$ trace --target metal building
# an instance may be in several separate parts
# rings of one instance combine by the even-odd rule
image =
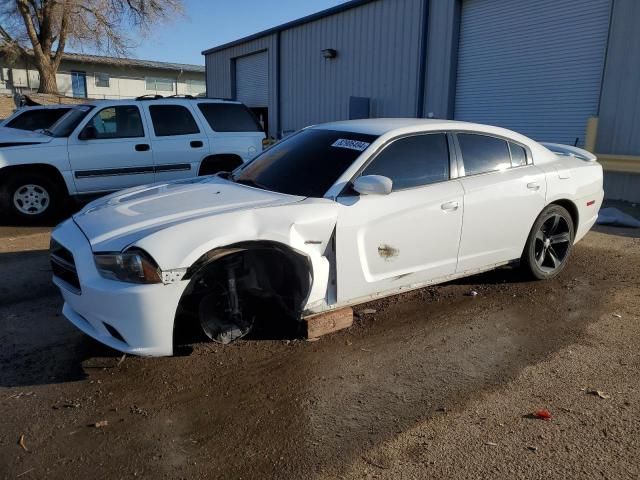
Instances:
[[[425,117],[452,118],[504,126],[539,140],[579,145],[596,151],[605,167],[607,196],[640,202],[640,60],[640,30],[640,0],[354,0],[309,16],[206,51],[207,96],[237,98],[255,110],[262,118],[270,135],[279,138],[307,125],[341,119],[369,117]]]

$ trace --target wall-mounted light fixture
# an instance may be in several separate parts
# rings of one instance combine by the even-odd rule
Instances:
[[[332,59],[337,57],[337,51],[334,49],[323,49],[322,52],[323,57],[326,59]]]

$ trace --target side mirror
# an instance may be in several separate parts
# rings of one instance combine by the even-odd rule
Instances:
[[[366,175],[357,178],[353,184],[353,189],[360,194],[365,195],[389,195],[392,191],[393,184],[392,180],[387,177],[378,175]]]
[[[98,133],[97,129],[93,126],[91,125],[87,125],[80,133],[78,138],[81,140],[89,140],[98,138]]]

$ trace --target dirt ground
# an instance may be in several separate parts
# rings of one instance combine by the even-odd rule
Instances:
[[[190,355],[160,359],[124,358],[80,333],[61,316],[61,299],[50,281],[47,252],[49,229],[0,227],[0,478],[151,478],[225,478],[268,479],[383,478],[387,479],[461,478],[639,478],[640,470],[640,231],[600,227],[575,248],[569,266],[558,279],[547,282],[524,281],[516,270],[505,269],[363,306],[376,312],[361,315],[353,327],[315,342],[296,340],[244,340],[225,347],[209,343],[196,343]],[[536,419],[532,414],[543,407],[553,415],[549,421]]]

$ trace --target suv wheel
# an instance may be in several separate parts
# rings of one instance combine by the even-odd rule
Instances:
[[[36,222],[40,220],[50,218],[58,212],[64,200],[64,195],[63,191],[56,182],[39,173],[29,173],[25,172],[11,175],[6,181],[0,192],[0,208],[9,213],[12,217]]]

